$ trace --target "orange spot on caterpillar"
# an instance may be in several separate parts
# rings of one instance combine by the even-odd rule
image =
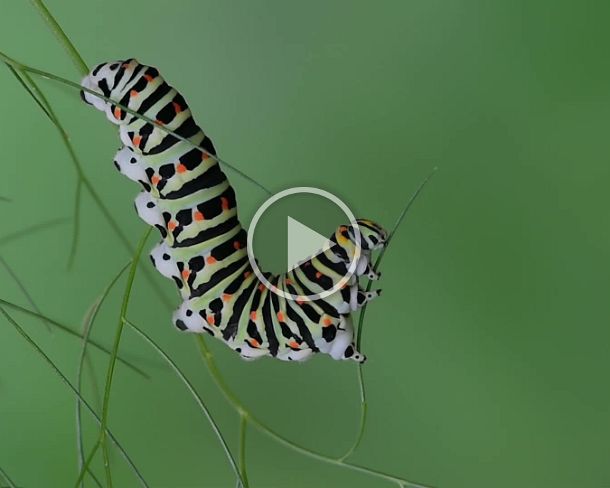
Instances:
[[[232,296],[233,295],[229,294],[226,293],[222,295],[222,300],[226,302],[230,300]]]
[[[161,179],[160,176],[156,175],[153,175],[151,178],[151,183],[155,186],[159,183]]]
[[[321,278],[322,274],[321,272],[316,272],[316,275],[315,275],[317,279]]]
[[[216,258],[212,256],[208,256],[207,260],[206,258],[207,263],[211,265],[216,263],[217,261],[217,259]]]
[[[120,119],[121,117],[122,112],[120,108],[121,107],[115,107],[114,112],[114,116],[116,119]]]
[[[194,219],[197,221],[202,221],[204,220],[204,216],[202,212],[198,211],[197,210],[194,214]]]
[[[135,135],[133,139],[133,143],[135,147],[139,147],[142,139],[143,138],[139,135]]]
[[[179,163],[176,167],[176,171],[179,173],[183,173],[187,171],[187,169],[185,165],[181,163]]]
[[[234,241],[233,245],[234,249],[239,250],[241,248],[241,244],[240,241]]]
[[[260,343],[255,339],[248,339],[248,343],[253,347],[255,348],[259,348],[260,347]]]
[[[153,81],[154,77],[148,74],[146,74],[145,73],[144,78],[149,82]]]
[[[225,197],[221,197],[221,201],[222,209],[224,210],[228,210],[229,206],[229,202],[227,198]]]
[[[328,317],[325,317],[323,321],[323,326],[326,327],[331,325],[332,324],[332,320]]]
[[[295,341],[294,340],[288,343],[288,344],[291,348],[298,349],[299,349],[299,344]]]
[[[304,300],[300,298],[298,298],[295,300],[297,304],[302,305],[304,302]]]
[[[203,152],[202,150],[202,160],[206,160],[209,159],[210,155],[206,152]]]
[[[183,270],[181,274],[182,274],[183,279],[186,280],[189,278],[191,272],[189,270],[185,269],[186,270]]]
[[[251,313],[250,311],[250,319],[253,321],[255,321],[257,317],[257,313],[256,311],[252,311]]]
[[[172,102],[174,109],[176,113],[177,114],[181,113],[183,109],[182,108],[177,102]]]
[[[245,271],[243,275],[245,279],[246,278],[248,277],[252,274],[251,271]]]
[[[135,90],[131,90],[130,93],[130,97],[136,97],[139,93],[139,92]]]
[[[287,278],[285,280],[285,284],[288,285],[292,285],[293,283],[293,281],[291,279]]]
[[[283,313],[280,310],[277,314],[277,317],[280,322],[284,322],[285,321]]]
[[[262,292],[263,290],[264,292],[265,286],[265,285],[261,283],[260,285],[259,283],[258,290]]]
[[[215,317],[212,315],[208,315],[206,318],[207,322],[212,325],[215,325]]]
[[[171,232],[172,231],[178,226],[177,222],[173,221],[169,221],[167,225],[167,229]]]

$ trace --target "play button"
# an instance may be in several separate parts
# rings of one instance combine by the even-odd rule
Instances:
[[[287,269],[291,270],[303,261],[318,253],[322,249],[329,246],[329,242],[328,237],[322,235],[288,215],[287,220],[287,257]]]
[[[253,217],[248,230],[247,245],[248,257],[253,270],[258,278],[269,290],[287,299],[303,301],[312,301],[327,297],[341,289],[348,281],[355,271],[360,255],[360,233],[354,216],[351,211],[343,201],[327,191],[312,187],[297,187],[284,190],[272,196],[260,206]],[[254,239],[256,226],[264,215],[273,204],[286,197],[297,194],[313,195],[325,199],[335,205],[346,217],[341,217],[341,224],[350,223],[354,229],[355,252],[354,257],[347,267],[347,273],[339,279],[334,279],[332,288],[308,295],[295,295],[284,291],[272,285],[259,268],[258,263],[254,256]],[[277,239],[272,236],[270,242],[282,241],[281,236],[287,236],[286,263],[286,271],[294,270],[301,263],[331,248],[330,233],[325,235],[311,228],[311,223],[309,218],[295,218],[288,214],[284,221],[287,226],[283,229],[273,229],[272,233],[276,235]],[[275,254],[282,254],[281,250],[275,249]],[[320,218],[321,214],[313,214],[316,217]],[[303,220],[307,221],[310,225],[304,224]],[[311,208],[306,206],[307,211]],[[315,223],[315,217],[312,222]]]

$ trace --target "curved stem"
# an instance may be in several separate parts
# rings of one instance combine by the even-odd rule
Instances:
[[[208,368],[213,379],[225,397],[241,415],[245,415],[252,425],[279,443],[290,449],[317,460],[340,467],[364,473],[396,483],[401,483],[405,486],[411,488],[430,488],[425,485],[418,484],[390,474],[327,456],[297,444],[276,432],[252,414],[236,396],[227,385],[216,364],[213,355],[202,336],[198,335],[196,339],[199,346],[200,352]]]
[[[94,322],[103,303],[111,290],[129,265],[129,262],[118,273],[104,290],[99,298],[93,304],[88,315],[84,321],[83,337],[77,372],[76,387],[80,394],[82,383],[82,373],[86,355],[87,347]],[[81,410],[81,402],[77,397],[76,404],[76,419],[77,441],[77,447],[79,471],[83,471],[83,466],[85,465],[82,433]],[[94,476],[91,471],[89,475]]]
[[[0,254],[0,263],[5,269],[10,276],[21,291],[32,308],[34,310],[40,315],[42,315],[41,311],[36,304],[33,298],[12,268],[4,258]],[[41,319],[45,325],[46,329],[52,332],[51,325],[45,319]]]
[[[361,395],[360,411],[360,417],[359,421],[357,434],[355,440],[346,453],[339,457],[338,460],[343,461],[351,456],[354,452],[359,446],[363,438],[366,426],[368,410],[368,406],[366,402]],[[362,378],[362,371],[360,363],[359,366],[359,383],[361,391],[362,396],[364,393],[364,382]]]
[[[402,223],[408,211],[416,200],[419,195],[429,181],[434,175],[439,168],[435,167],[433,169],[420,184],[416,191],[411,196],[402,211],[390,232],[386,241],[385,247],[381,251],[374,265],[374,270],[377,271],[384,255],[388,248],[389,244],[393,238],[396,232]],[[358,349],[360,348],[363,330],[363,320],[368,304],[366,304],[362,309],[359,319],[359,324],[357,334],[357,339],[356,344]],[[370,280],[365,291],[370,291],[372,284]]]
[[[139,260],[146,242],[152,230],[152,227],[146,230],[137,247],[130,267],[120,312],[113,346],[107,372],[104,393],[101,417],[100,436],[100,442],[104,459],[104,466],[108,483],[112,487],[108,453],[106,446],[106,428],[108,421],[109,409],[111,390],[116,362],[120,345],[124,324],[123,319],[126,315],[132,288],[134,282]]]
[[[73,229],[71,242],[68,260],[68,269],[70,270],[73,266],[77,251],[80,231],[80,208],[81,198],[82,178],[78,177],[77,184],[74,201],[73,220]]]
[[[80,470],[79,475],[75,484],[75,488],[78,488],[84,480],[84,476],[90,469],[90,465],[96,453],[100,446],[99,438],[94,445],[87,458],[82,466]]]
[[[149,336],[141,329],[124,317],[123,322],[128,325],[156,351],[169,365],[184,384],[191,394],[206,417],[217,437],[236,475],[245,488],[248,488],[247,478],[241,474],[240,470],[216,422],[213,418],[207,406],[195,388],[176,364],[162,348]]]
[[[357,434],[353,444],[350,447],[339,459],[344,460],[351,456],[355,450],[359,447],[363,437],[366,425],[368,409],[362,365],[359,363],[357,372],[360,395],[360,417]],[[377,259],[374,264],[374,270],[378,271],[382,259],[390,243],[396,232],[401,225],[408,211],[428,182],[436,172],[438,168],[434,167],[431,173],[421,182],[419,186],[409,199],[390,232],[385,246],[381,251]],[[361,348],[364,325],[364,319],[368,306],[368,302],[363,307],[360,313],[358,323],[356,344],[358,351]],[[368,282],[365,292],[369,292],[372,286],[372,281]]]
[[[101,426],[101,420],[95,411],[87,401],[83,398],[75,387],[65,375],[61,371],[49,357],[13,318],[8,314],[4,308],[0,306],[0,314],[2,314],[24,339],[47,364],[66,386],[71,390],[73,394],[77,396],[99,425]],[[135,465],[127,453],[119,442],[109,429],[105,427],[105,433],[113,442],[140,482],[144,487],[148,488],[148,485]]]
[[[48,323],[69,334],[80,339],[83,338],[82,334],[63,324],[47,316],[38,313],[8,301],[4,299],[0,298],[0,305],[16,310],[32,317],[35,317],[44,320]],[[122,363],[137,374],[147,379],[150,379],[149,375],[139,368],[126,360],[119,356],[118,361]],[[110,355],[111,351],[107,348],[96,341],[90,340],[89,343],[90,344],[100,351]]]

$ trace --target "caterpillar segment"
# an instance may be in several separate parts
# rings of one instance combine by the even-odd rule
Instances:
[[[359,287],[359,278],[379,279],[371,264],[371,254],[384,246],[388,238],[387,232],[377,223],[363,219],[356,221],[360,235],[360,253],[354,273],[341,289],[324,298],[305,300],[286,299],[272,290],[279,290],[292,295],[309,295],[329,290],[341,281],[358,250],[355,228],[352,224],[340,226],[329,240],[330,246],[282,275],[263,274],[273,287],[268,289],[254,273],[247,254],[247,235],[239,220],[236,195],[215,157],[216,151],[211,140],[196,123],[185,98],[165,81],[156,68],[129,60],[98,64],[82,81],[81,99],[104,113],[109,121],[118,126],[120,139],[123,144],[114,157],[114,164],[120,173],[141,186],[142,190],[135,199],[135,207],[140,219],[159,230],[162,239],[149,254],[154,267],[177,286],[182,302],[171,319],[180,331],[208,334],[222,341],[248,361],[268,355],[286,361],[304,361],[316,353],[324,353],[337,360],[348,359],[362,363],[367,358],[355,348],[351,314],[379,295],[380,291],[367,292]],[[170,134],[140,116],[147,118],[180,136]],[[85,90],[90,90],[109,100],[94,95]],[[136,116],[118,105],[140,115]]]

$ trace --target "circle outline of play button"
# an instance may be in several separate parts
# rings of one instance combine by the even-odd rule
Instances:
[[[257,210],[250,223],[247,234],[247,252],[248,258],[254,272],[263,285],[272,292],[286,299],[297,301],[313,301],[321,299],[331,295],[340,290],[349,280],[355,272],[361,253],[361,235],[359,227],[353,214],[349,208],[341,199],[327,191],[313,187],[292,187],[279,192],[267,199]],[[329,200],[339,207],[348,218],[351,226],[354,228],[355,246],[355,252],[345,275],[331,288],[322,292],[309,295],[296,295],[285,292],[272,285],[263,274],[257,264],[253,252],[253,237],[255,228],[264,212],[273,204],[282,198],[299,193],[312,194],[320,196]]]

